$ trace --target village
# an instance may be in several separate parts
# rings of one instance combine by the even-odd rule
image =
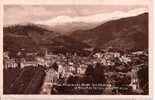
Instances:
[[[136,94],[144,94],[148,92],[149,91],[144,91],[143,88],[148,88],[148,84],[143,85],[139,76],[139,71],[142,69],[148,69],[148,50],[130,52],[128,53],[123,53],[117,50],[110,49],[106,50],[98,50],[94,52],[92,49],[90,49],[86,50],[90,52],[88,56],[82,56],[75,52],[73,53],[66,52],[65,54],[63,53],[55,53],[51,52],[46,49],[45,49],[42,56],[39,55],[38,52],[27,52],[23,54],[23,51],[17,52],[16,57],[10,57],[8,51],[4,52],[4,63],[3,61],[4,66],[4,70],[10,69],[14,69],[18,68],[21,70],[25,68],[31,67],[35,67],[36,69],[41,66],[43,67],[43,71],[45,74],[43,78],[41,78],[40,89],[37,93],[42,94],[64,94],[66,93],[71,94],[75,94],[82,93],[83,89],[86,90],[83,94],[89,94],[89,90],[96,91],[95,89],[99,89],[102,91],[97,93],[102,94],[123,94],[127,93]],[[102,74],[103,74],[101,78],[105,80],[96,82],[94,78],[90,79],[95,81],[89,82],[87,82],[89,78],[89,76],[95,77],[99,77],[100,75],[100,71],[95,72],[91,72],[91,71],[101,67],[96,67],[100,65],[103,69]],[[91,86],[81,86],[81,83],[86,84],[84,83],[80,81],[85,79],[86,76],[86,82],[87,83]],[[67,91],[67,92],[63,89],[69,89],[69,86],[72,87],[71,91]],[[103,84],[99,86],[93,86],[92,88],[92,85],[96,85],[94,84]],[[78,82],[73,82],[71,81],[78,80]],[[20,76],[20,73],[19,75],[16,76]],[[70,82],[68,81],[71,80]]]

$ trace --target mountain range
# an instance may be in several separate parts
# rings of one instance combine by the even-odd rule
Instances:
[[[147,12],[147,9],[145,8],[140,8],[136,9],[130,10],[126,12],[122,11],[116,11],[112,12],[98,13],[93,15],[81,16],[59,16],[52,18],[47,19],[49,20],[37,21],[31,22],[33,23],[41,26],[42,27],[43,25],[43,28],[47,28],[49,30],[55,31],[65,35],[74,31],[79,30],[86,30],[94,28],[108,21],[112,20],[116,20],[121,18],[125,18],[129,17],[136,16],[145,12]]]
[[[47,47],[45,48],[52,47],[57,47],[74,48],[79,48],[90,47],[87,44],[77,41],[69,37],[62,35],[59,33],[52,31],[47,30],[36,25],[32,24],[27,24],[29,25],[16,25],[5,27],[3,28],[4,36],[3,34],[4,40],[4,50],[10,50],[17,51],[21,49],[32,50],[36,50],[40,48],[41,47]]]
[[[142,49],[148,48],[148,13],[144,13],[137,16],[125,18],[114,20],[109,21],[92,29],[88,30],[78,30],[71,33],[70,36],[71,37],[77,40],[90,45],[92,47],[98,48],[111,47],[122,49],[129,49],[133,48]]]
[[[76,49],[83,48],[87,48],[91,47],[96,48],[101,48],[112,47],[122,49],[130,49],[135,48],[140,49],[144,49],[148,48],[148,13],[144,13],[136,16],[125,17],[117,19],[113,19],[103,23],[99,25],[94,24],[88,25],[82,22],[74,22],[74,25],[72,24],[67,23],[68,25],[64,29],[68,27],[69,30],[72,30],[66,35],[65,35],[52,29],[51,26],[40,24],[32,23],[34,24],[19,25],[21,24],[9,26],[3,28],[4,38],[4,50],[18,50],[22,48],[29,49],[37,49],[41,46],[49,47],[50,46],[59,46],[69,48],[78,48]],[[83,25],[89,27],[83,29],[81,28]],[[76,28],[74,28],[75,24]],[[67,31],[64,32],[68,32],[68,29]],[[79,28],[76,27],[78,26]]]

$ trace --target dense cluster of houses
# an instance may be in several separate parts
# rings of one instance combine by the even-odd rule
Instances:
[[[10,68],[14,68],[18,67],[22,68],[26,67],[33,66],[37,67],[39,65],[44,66],[47,70],[46,71],[46,75],[41,93],[44,94],[44,92],[50,93],[49,86],[51,88],[52,85],[50,84],[55,83],[55,79],[50,77],[55,77],[55,76],[59,79],[61,74],[61,77],[66,78],[70,76],[71,75],[84,75],[88,65],[95,65],[96,63],[100,63],[104,66],[107,67],[112,66],[116,66],[116,62],[117,64],[118,62],[124,65],[131,64],[134,57],[138,57],[139,55],[143,55],[148,56],[148,55],[147,51],[139,51],[133,52],[129,54],[123,54],[119,52],[110,51],[102,52],[96,52],[92,53],[88,56],[80,56],[75,53],[74,54],[66,53],[65,55],[60,53],[61,54],[55,54],[46,50],[44,56],[37,56],[37,53],[26,53],[26,56],[22,57],[22,56],[16,58],[10,57],[9,56],[9,52],[4,52],[3,58],[4,68],[5,69]],[[126,72],[120,71],[119,74],[124,75],[130,75],[131,79],[130,87],[131,85],[134,91],[135,90],[139,89],[139,81],[137,75],[137,71],[138,71],[140,67],[135,67],[131,69],[131,71]],[[54,71],[51,67],[55,62],[58,66],[58,67],[57,71]],[[105,75],[108,74],[110,75],[110,70],[109,72],[105,72]],[[22,53],[18,53],[19,56]],[[121,67],[117,69],[121,70]],[[48,92],[44,90],[48,90],[49,92]],[[55,72],[55,75],[52,74]]]

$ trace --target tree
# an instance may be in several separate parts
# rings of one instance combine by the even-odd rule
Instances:
[[[85,73],[86,76],[90,76],[91,75],[92,76],[94,72],[94,69],[92,65],[88,65],[88,66]]]
[[[94,72],[93,78],[95,83],[105,83],[105,79],[104,70],[104,66],[103,66],[99,63],[97,63],[95,67]]]
[[[58,67],[57,63],[54,63],[52,66],[53,69],[54,67],[54,70],[58,71]]]
[[[140,81],[140,87],[143,89],[144,93],[144,94],[148,94],[148,86],[149,88],[148,84],[149,80],[147,79],[149,78],[148,74],[149,76],[148,71],[148,67],[146,65],[145,67],[141,67],[143,68],[139,70],[138,73],[138,77]]]

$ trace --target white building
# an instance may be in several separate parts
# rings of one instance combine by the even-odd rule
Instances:
[[[20,65],[21,68],[33,66],[35,67],[39,65],[38,64],[37,61],[26,61],[24,57],[23,59],[22,57]]]
[[[3,58],[9,59],[9,52],[3,52]]]
[[[43,66],[47,65],[47,61],[42,57],[37,57],[35,58],[38,65],[42,65]]]
[[[77,68],[77,73],[80,74],[85,74],[86,68],[87,70],[87,65],[81,64],[83,65],[79,65],[81,66]]]
[[[139,84],[139,80],[137,75],[137,71],[139,70],[136,69],[132,69],[131,72],[131,81],[130,86],[132,86],[133,91],[138,91],[136,90],[140,89]]]
[[[141,51],[137,51],[132,53],[134,55],[141,55],[145,52]]]
[[[18,65],[15,60],[16,59],[4,59],[4,67],[5,69],[10,68],[14,68],[18,67]]]
[[[121,56],[119,59],[120,61],[126,63],[131,62],[131,59],[130,58],[125,56]]]

